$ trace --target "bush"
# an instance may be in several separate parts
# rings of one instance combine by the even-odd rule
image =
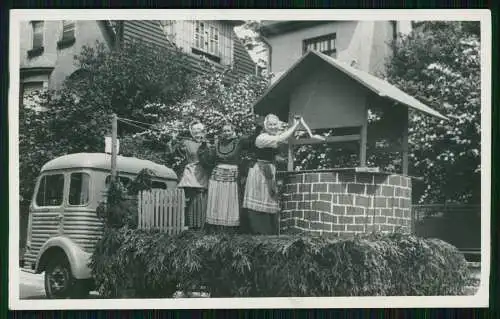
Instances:
[[[163,233],[122,228],[108,230],[98,245],[92,257],[91,267],[100,293],[106,297],[121,297],[120,292],[132,290],[136,298],[169,298],[176,290],[199,291],[206,289],[212,297],[360,296],[451,295],[463,294],[469,275],[465,259],[453,246],[436,239],[423,239],[408,235],[396,234],[385,235],[374,234],[348,239],[341,238],[331,239],[321,237],[222,235],[210,235],[189,231],[173,237]]]

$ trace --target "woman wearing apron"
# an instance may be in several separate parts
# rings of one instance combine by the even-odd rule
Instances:
[[[208,228],[213,232],[225,232],[236,233],[240,225],[240,205],[238,191],[238,184],[239,174],[238,165],[240,161],[242,150],[248,146],[248,139],[243,137],[237,137],[234,128],[231,124],[227,124],[223,126],[221,138],[215,144],[215,159],[216,165],[211,174],[209,181],[208,191],[207,214],[206,220]]]
[[[190,131],[192,139],[182,139],[175,149],[170,142],[169,147],[171,152],[177,150],[183,154],[188,164],[185,167],[180,181],[178,187],[184,189],[187,202],[186,214],[185,218],[186,226],[192,229],[202,229],[205,223],[206,217],[207,192],[209,175],[200,163],[198,153],[201,145],[205,145],[205,128],[203,124],[199,123],[193,123],[190,127]]]
[[[272,114],[268,114],[264,121],[264,131],[257,137],[255,141],[257,161],[249,171],[246,183],[243,206],[247,211],[247,215],[250,231],[252,234],[266,234],[268,235],[277,234],[278,230],[278,224],[277,213],[280,209],[279,207],[276,180],[276,168],[274,161],[277,154],[279,144],[284,143],[292,136],[301,122],[297,119],[294,120],[294,124],[284,132],[280,132],[281,123],[278,117]]]

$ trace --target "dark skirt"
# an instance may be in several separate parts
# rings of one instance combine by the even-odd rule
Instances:
[[[279,231],[278,213],[268,213],[247,209],[246,217],[248,224],[248,229],[251,234],[264,235],[278,235]]]
[[[186,197],[188,198],[189,202],[186,210],[185,223],[188,228],[193,229],[200,229],[204,226],[206,219],[207,197],[207,190],[200,188],[185,188]]]

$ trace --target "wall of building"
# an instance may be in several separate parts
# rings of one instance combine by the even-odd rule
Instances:
[[[381,75],[385,70],[385,65],[388,60],[391,56],[392,52],[390,45],[394,38],[394,26],[390,23],[386,21],[377,21],[373,23],[373,36],[369,59],[369,73],[376,75]]]
[[[393,37],[393,25],[388,21],[336,21],[282,34],[268,37],[269,43],[272,47],[271,66],[271,71],[276,74],[284,72],[303,55],[302,40],[332,33],[336,33],[336,39],[337,59],[343,62],[349,63],[354,62],[359,69],[375,74],[382,71],[385,58],[390,55],[390,49],[389,44]],[[405,26],[403,22],[402,27],[404,32],[409,32]]]
[[[20,46],[21,50],[20,55],[21,67],[26,75],[20,79],[22,84],[24,82],[38,81],[43,78],[45,86],[50,89],[57,89],[62,85],[67,76],[71,75],[76,69],[74,62],[74,56],[81,52],[82,46],[94,46],[97,40],[109,46],[109,38],[105,37],[105,31],[98,21],[76,21],[75,32],[75,41],[72,45],[59,49],[56,43],[60,40],[62,32],[62,21],[45,21],[44,26],[44,37],[43,41],[44,51],[40,56],[28,57],[28,52],[32,46],[32,26],[30,22],[23,22],[21,26],[21,33]],[[29,69],[35,69],[38,68],[53,68],[52,73],[45,75],[38,74],[34,75],[29,75]]]
[[[171,47],[167,39],[169,38],[186,52],[189,53],[193,39],[193,25],[192,21],[178,21],[168,30],[174,34],[169,37],[165,34],[161,25],[160,21],[126,20],[124,24],[123,38],[125,42],[129,42],[141,40],[164,47]],[[236,81],[237,77],[255,73],[255,65],[248,53],[230,25],[225,25],[224,29],[226,33],[230,33],[220,44],[224,47],[232,46],[231,53],[230,65],[232,62],[233,72],[227,76],[230,81]],[[207,71],[200,63],[199,57],[193,54],[189,54],[190,66],[194,72],[202,73]],[[221,72],[226,65],[214,62],[214,66]],[[230,44],[227,43],[230,39]]]

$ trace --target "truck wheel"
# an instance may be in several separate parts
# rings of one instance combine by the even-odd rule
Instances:
[[[53,260],[49,262],[45,270],[45,278],[44,282],[46,295],[48,299],[63,299],[71,297],[72,292],[75,284],[75,280],[72,275],[71,270],[69,263],[66,258],[62,256],[58,256]]]

